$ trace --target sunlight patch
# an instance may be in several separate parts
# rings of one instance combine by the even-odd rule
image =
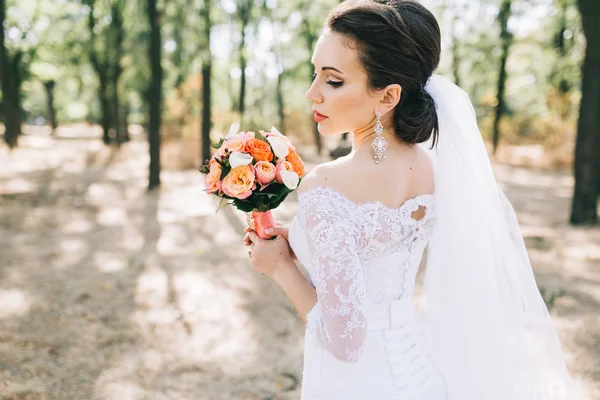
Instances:
[[[87,219],[81,217],[77,217],[69,216],[70,219],[66,221],[62,227],[62,231],[67,234],[86,233],[92,230],[93,226],[92,222]]]
[[[120,271],[127,267],[127,260],[124,256],[117,254],[105,252],[98,252],[94,254],[94,260],[99,270],[109,273]]]
[[[116,207],[106,207],[99,212],[97,216],[97,220],[100,225],[107,226],[120,226],[124,225],[127,221],[127,213],[125,209]]]
[[[138,283],[136,293],[135,304],[139,307],[146,309],[154,307],[163,307],[168,301],[168,277],[165,271],[159,268],[149,268],[140,275],[138,279]]]
[[[139,400],[147,398],[144,390],[138,385],[132,382],[117,381],[115,382],[108,382],[105,384],[99,384],[100,388],[97,391],[98,398],[103,399],[135,400]]]
[[[6,194],[23,193],[35,192],[35,185],[29,181],[21,178],[13,178],[4,183],[0,183],[0,193]]]
[[[9,290],[0,290],[0,319],[24,315],[30,310],[31,302],[25,292],[15,289]]]
[[[577,260],[596,261],[600,260],[600,246],[590,243],[573,243],[572,245],[564,249],[564,254],[569,258]]]

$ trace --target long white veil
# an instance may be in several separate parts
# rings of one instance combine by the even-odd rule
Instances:
[[[496,181],[487,152],[478,127],[472,103],[464,91],[442,76],[433,74],[425,88],[435,101],[440,130],[437,147],[430,151],[434,163],[436,210],[436,219],[429,245],[423,291],[424,308],[422,316],[433,354],[448,384],[448,400],[569,400],[572,386],[558,338],[546,306],[538,290],[514,210]],[[422,145],[428,150],[431,146],[431,141]]]

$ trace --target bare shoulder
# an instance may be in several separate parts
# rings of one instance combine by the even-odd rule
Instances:
[[[433,162],[430,154],[430,150],[419,146],[415,146],[419,155],[416,160],[416,164],[414,184],[416,194],[421,193],[434,193],[434,171]]]
[[[433,165],[431,157],[427,149],[416,145],[411,151],[404,154],[397,154],[392,157],[388,157],[384,163],[377,165],[373,163],[353,159],[349,157],[343,157],[336,160],[318,165],[304,177],[298,189],[298,193],[302,193],[318,187],[325,187],[330,188],[340,193],[352,202],[359,203],[378,201],[391,208],[400,206],[408,199],[424,194],[434,193]]]
[[[335,188],[338,184],[338,180],[342,178],[340,162],[337,160],[324,163],[315,167],[307,174],[303,178],[298,188],[298,192],[304,192],[316,187],[325,186],[331,186]]]

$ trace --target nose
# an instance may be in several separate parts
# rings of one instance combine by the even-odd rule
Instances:
[[[308,90],[306,91],[305,96],[307,99],[313,103],[321,103],[323,102],[323,98],[321,94],[319,92],[316,84],[317,82],[318,81],[314,80]]]

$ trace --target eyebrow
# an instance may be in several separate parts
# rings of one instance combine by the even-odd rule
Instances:
[[[331,70],[335,71],[341,74],[343,74],[343,72],[333,67],[327,66],[325,66],[321,68],[322,71]],[[311,63],[313,66],[315,65]]]
[[[322,71],[331,70],[335,71],[341,74],[344,74],[341,71],[333,67],[322,67]]]

